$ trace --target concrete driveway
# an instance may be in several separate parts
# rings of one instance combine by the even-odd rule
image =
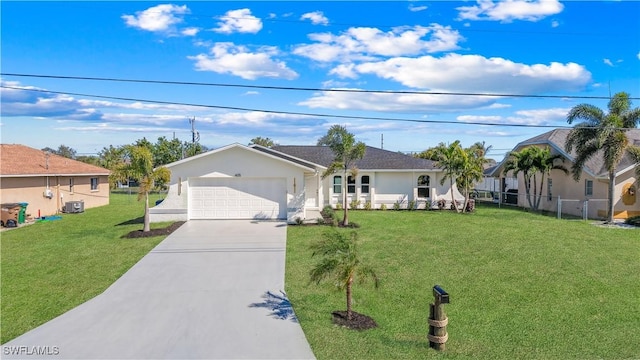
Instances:
[[[290,305],[283,292],[284,286],[286,227],[285,222],[226,221],[189,221],[159,244],[102,294],[41,326],[3,345],[1,358],[100,359],[307,359],[314,356]]]

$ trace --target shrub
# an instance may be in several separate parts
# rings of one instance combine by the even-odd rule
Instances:
[[[304,221],[303,220],[301,217],[296,217],[295,219],[294,217],[295,224],[298,225],[302,225]]]
[[[414,210],[416,206],[416,201],[414,200],[410,200],[408,203],[407,209],[410,210]]]
[[[327,219],[334,218],[335,216],[335,212],[333,208],[329,205],[327,205],[322,209],[321,213],[322,217]]]
[[[636,216],[626,219],[625,222],[627,224],[632,225],[640,227],[640,216]]]
[[[386,209],[387,211],[387,207],[386,204],[382,203],[384,204],[381,204],[380,209],[381,210],[385,211]]]
[[[366,201],[364,207],[365,210],[370,210],[372,209],[372,205],[370,201]]]
[[[400,210],[400,203],[401,202],[397,201],[393,204],[393,210]]]
[[[358,209],[361,203],[359,200],[355,200],[354,198],[349,204],[350,209]]]
[[[343,210],[342,204],[341,203],[337,203],[336,206],[336,210],[341,211],[339,210]]]

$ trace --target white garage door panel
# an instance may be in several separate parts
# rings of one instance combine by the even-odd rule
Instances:
[[[286,219],[286,184],[285,179],[271,178],[260,179],[236,178],[190,178],[189,189],[190,219]]]

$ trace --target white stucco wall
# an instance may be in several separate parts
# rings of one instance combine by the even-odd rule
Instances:
[[[151,218],[152,222],[163,221],[187,220],[187,215],[189,192],[189,178],[204,177],[280,178],[285,178],[287,191],[287,208],[288,218],[291,222],[296,217],[304,218],[304,185],[305,169],[303,168],[252,149],[239,145],[225,148],[188,159],[167,166],[171,171],[171,180],[168,194],[163,202],[151,209]],[[307,175],[315,173],[306,169]]]

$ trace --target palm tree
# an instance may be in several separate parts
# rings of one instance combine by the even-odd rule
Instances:
[[[615,171],[625,153],[630,146],[626,131],[636,127],[640,121],[640,108],[631,109],[631,102],[626,92],[621,92],[614,95],[608,103],[608,113],[593,105],[587,104],[580,104],[573,107],[567,115],[567,122],[570,124],[579,119],[584,121],[575,125],[568,135],[565,150],[570,153],[575,147],[576,156],[571,169],[574,180],[578,181],[581,176],[585,163],[594,156],[602,156],[608,175],[608,199],[607,222],[613,222],[614,211]]]
[[[544,148],[536,148],[535,155],[534,159],[535,163],[535,167],[538,171],[542,173],[541,181],[539,187],[539,196],[535,200],[535,206],[534,210],[538,210],[542,196],[543,186],[544,186],[545,176],[550,175],[552,170],[558,170],[568,174],[568,170],[565,166],[557,164],[556,163],[557,160],[564,162],[564,157],[559,154],[552,155],[549,146]],[[536,183],[535,173],[534,174],[534,187]]]
[[[460,145],[460,141],[457,140],[448,146],[443,143],[438,144],[436,152],[437,156],[436,165],[444,171],[444,175],[440,182],[443,186],[445,182],[449,178],[452,203],[452,207],[455,208],[456,212],[461,212],[456,205],[453,186],[455,180],[462,172],[464,165],[464,151]]]
[[[531,198],[531,179],[538,170],[536,166],[535,157],[536,159],[535,151],[536,147],[528,147],[519,151],[513,151],[508,154],[508,157],[504,167],[503,173],[505,174],[512,170],[513,174],[516,178],[519,173],[523,174],[526,197],[527,200],[531,209],[534,209],[534,202]],[[534,192],[536,189],[534,185]]]
[[[484,149],[479,149],[475,144],[467,149],[463,149],[461,156],[461,165],[460,172],[456,180],[456,183],[458,187],[463,189],[465,198],[463,209],[467,210],[467,205],[469,202],[471,187],[477,182],[483,180],[484,170],[484,165],[487,161],[484,155]]]
[[[149,204],[149,192],[158,186],[158,184],[166,184],[170,179],[171,173],[166,167],[153,168],[153,156],[150,150],[144,146],[125,146],[125,150],[128,160],[116,168],[111,175],[120,180],[136,179],[140,184],[138,196],[138,201],[145,198],[144,226],[143,231],[146,232],[150,231]]]
[[[312,256],[322,256],[319,261],[310,272],[310,280],[314,282],[319,283],[327,278],[331,278],[339,290],[346,290],[347,320],[352,320],[352,286],[356,278],[359,282],[363,282],[368,279],[372,279],[376,288],[379,286],[379,280],[374,270],[370,267],[362,263],[358,249],[357,243],[358,237],[357,232],[353,231],[348,235],[335,229],[331,231],[325,232],[322,240],[310,246],[313,251]]]
[[[342,191],[343,195],[343,209],[344,213],[343,220],[343,226],[348,226],[347,193],[345,188],[348,174],[355,177],[357,172],[355,165],[355,161],[363,158],[366,150],[366,145],[362,142],[355,142],[355,136],[347,131],[346,127],[338,125],[333,125],[323,137],[319,139],[317,145],[322,146],[329,146],[333,152],[335,157],[333,162],[322,174],[323,179],[332,174],[338,171],[343,171]]]

